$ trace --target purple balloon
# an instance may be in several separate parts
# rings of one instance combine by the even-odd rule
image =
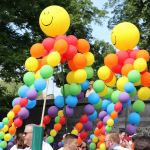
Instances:
[[[38,94],[36,90],[34,89],[30,89],[27,93],[27,98],[31,100],[35,100],[37,98]]]
[[[12,102],[12,106],[14,106],[20,103],[20,101],[21,97],[19,97],[15,98]]]
[[[84,129],[88,131],[91,131],[93,129],[93,125],[91,121],[88,121],[88,122],[84,124]]]
[[[121,103],[127,103],[129,101],[130,97],[130,95],[128,94],[129,93],[123,92],[119,94],[119,97],[118,97]]]
[[[49,106],[48,113],[50,117],[56,117],[58,112],[58,108],[55,106],[51,106],[50,108]]]
[[[99,114],[99,119],[102,120],[103,120],[103,119],[107,114],[107,112],[105,111],[101,111]]]
[[[128,124],[126,128],[126,132],[130,135],[132,135],[136,133],[136,126],[134,126],[130,124]]]
[[[103,123],[106,124],[107,124],[107,120],[111,117],[108,115],[106,115],[103,119]]]
[[[7,147],[8,150],[12,149],[10,148],[15,144],[13,142],[8,142]]]
[[[73,108],[72,108],[68,106],[66,106],[66,113],[67,117],[72,117],[74,112]]]
[[[94,109],[93,105],[89,104],[87,104],[84,108],[85,113],[88,115],[89,115],[93,114],[95,109]]]
[[[78,100],[80,101],[84,99],[84,92],[82,92],[78,95],[77,96]]]
[[[23,119],[27,119],[29,117],[29,113],[28,109],[27,109],[24,107],[23,106],[18,114],[19,117]]]

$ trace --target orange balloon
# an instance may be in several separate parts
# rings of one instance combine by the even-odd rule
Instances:
[[[89,51],[90,49],[90,45],[88,41],[84,39],[79,39],[77,42],[77,48],[78,52],[84,53]]]
[[[13,112],[17,114],[21,109],[21,106],[19,105],[15,105],[13,108]]]
[[[114,119],[118,117],[118,113],[115,111],[113,111],[110,116],[111,116],[112,119]]]
[[[14,135],[16,132],[16,127],[15,126],[11,126],[9,129],[9,133],[12,135]]]
[[[75,127],[78,131],[79,132],[82,130],[83,126],[83,124],[79,122],[77,123],[76,123]]]
[[[37,43],[33,45],[30,49],[30,53],[32,57],[39,58],[43,56],[45,52],[44,46],[40,43]]]
[[[100,145],[104,142],[99,141],[97,144],[97,148],[100,148]]]
[[[146,72],[142,74],[141,78],[141,82],[143,86],[150,87],[150,72]]]
[[[102,135],[100,137],[100,142],[105,142],[105,137],[106,136]]]
[[[101,130],[97,128],[96,128],[94,132],[95,136],[99,136],[101,132]]]
[[[62,127],[63,126],[59,123],[58,123],[54,125],[54,129],[57,131],[60,131]]]
[[[113,76],[114,78],[114,74],[111,70],[110,75],[107,80],[104,80],[105,83],[109,83],[111,80],[112,82]]]
[[[118,56],[115,54],[107,54],[109,55],[105,56],[104,60],[104,64],[110,68],[115,67],[118,63]]]
[[[83,54],[79,53],[78,53],[73,57],[73,61],[74,63],[76,68],[79,69],[84,69],[82,68],[86,67],[86,58]]]
[[[56,41],[54,45],[54,50],[60,52],[58,53],[63,54],[67,51],[68,47],[68,42],[67,44],[66,40],[62,39],[60,39]]]
[[[42,58],[41,61],[41,66],[47,65],[47,56],[46,56]]]
[[[147,61],[149,61],[150,55],[149,57],[149,52],[145,50],[139,50],[136,55],[136,58],[143,58]]]
[[[122,75],[127,76],[130,71],[134,69],[132,64],[126,64],[122,67],[121,71]]]
[[[78,69],[77,68],[74,63],[73,60],[69,60],[68,62],[68,66],[70,70],[74,71]]]
[[[83,142],[81,138],[79,137],[78,136],[77,143],[79,147],[82,143]]]

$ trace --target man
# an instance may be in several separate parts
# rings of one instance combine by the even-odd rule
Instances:
[[[28,146],[30,147],[26,150],[31,150],[32,145],[32,141],[33,127],[36,125],[32,124],[29,124],[25,126],[24,135],[24,144]],[[42,150],[53,150],[53,148],[47,143],[43,141],[42,148]]]
[[[109,150],[130,150],[130,148],[128,149],[129,148],[125,148],[120,145],[120,141],[119,134],[117,133],[109,133],[108,135],[107,133],[105,140],[106,148]]]

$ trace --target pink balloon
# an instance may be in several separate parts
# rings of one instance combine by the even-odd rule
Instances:
[[[68,44],[70,44],[76,46],[77,45],[77,41],[78,39],[73,35],[68,35],[67,38]]]
[[[127,58],[129,58],[128,52],[126,51],[120,51],[118,52],[117,53],[118,59],[118,63],[122,65]]]
[[[44,47],[47,51],[50,51],[53,47],[55,40],[52,38],[47,38],[45,39],[44,39],[42,43]]]

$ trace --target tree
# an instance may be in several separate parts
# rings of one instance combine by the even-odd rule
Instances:
[[[139,45],[140,49],[145,49],[150,51],[150,14],[150,4],[149,0],[114,0],[110,1],[106,4],[107,8],[111,9],[111,14],[112,14],[110,19],[108,23],[108,27],[111,28],[115,25],[123,21],[128,21],[134,24],[139,28],[141,36],[141,41],[140,39]]]

